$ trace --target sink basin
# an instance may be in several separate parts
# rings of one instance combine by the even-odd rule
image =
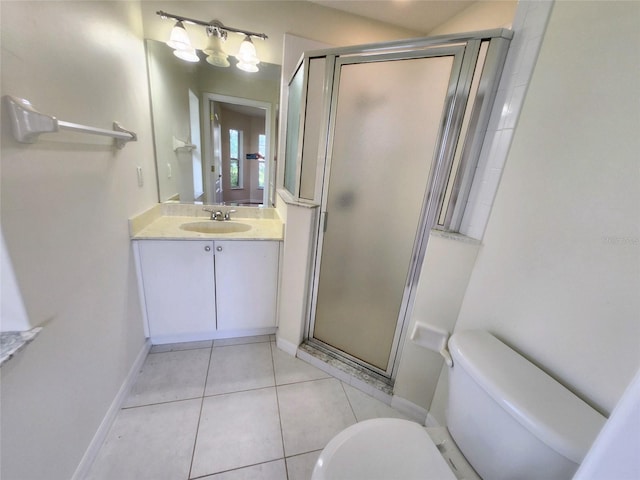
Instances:
[[[228,221],[217,221],[212,220],[206,221],[185,223],[179,227],[183,230],[201,233],[216,234],[231,233],[244,232],[250,230],[251,226],[246,224]]]

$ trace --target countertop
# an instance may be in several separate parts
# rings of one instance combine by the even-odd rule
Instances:
[[[209,220],[210,214],[202,211],[202,206],[195,208],[190,205],[173,205],[169,207],[158,205],[136,217],[130,219],[130,232],[132,240],[241,240],[263,240],[282,241],[284,228],[282,222],[274,209],[270,209],[246,207],[221,207],[222,212],[231,208],[238,210],[231,215],[231,222],[250,225],[251,229],[244,232],[222,233],[201,233],[184,230],[179,227],[183,224],[194,222],[222,222]]]
[[[2,332],[0,335],[0,366],[8,360],[16,353],[23,348],[35,338],[42,329],[41,327],[37,327],[28,331],[22,331]]]

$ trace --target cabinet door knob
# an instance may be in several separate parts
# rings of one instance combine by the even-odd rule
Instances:
[[[223,248],[222,246],[218,246],[217,248],[216,246],[216,251],[220,252],[224,249]]]
[[[204,250],[207,252],[211,251],[211,247],[210,246],[206,246],[205,245]]]

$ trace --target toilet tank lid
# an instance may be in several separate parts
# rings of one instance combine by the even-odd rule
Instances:
[[[448,345],[454,361],[454,368],[461,368],[467,372],[491,398],[541,441],[560,454],[577,464],[581,463],[595,438],[607,419],[592,408],[561,384],[492,335],[484,331],[463,331],[453,334]]]

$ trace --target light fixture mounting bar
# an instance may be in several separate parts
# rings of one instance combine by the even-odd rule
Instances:
[[[269,37],[266,34],[253,32],[223,25],[220,21],[214,20],[207,22],[162,11],[158,11],[155,13],[163,18],[170,18],[175,20],[206,27],[210,27],[235,33],[242,34],[247,36],[260,38],[265,40]]]

